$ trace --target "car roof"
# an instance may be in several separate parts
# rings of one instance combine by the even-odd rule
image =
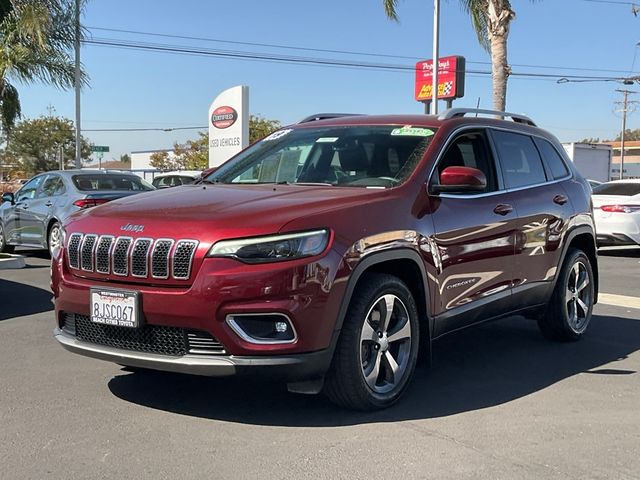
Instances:
[[[315,116],[310,116],[301,123],[291,125],[285,128],[304,129],[318,127],[343,126],[369,126],[382,125],[417,126],[438,129],[442,127],[454,128],[471,125],[500,127],[524,133],[537,133],[547,137],[549,133],[537,127],[533,121],[524,115],[487,110],[454,108],[444,111],[441,115],[411,114],[361,115],[355,114],[336,116],[326,118],[318,115],[319,120],[307,120]],[[510,120],[495,117],[513,118]],[[490,117],[476,115],[492,115]]]
[[[114,174],[130,176],[136,176],[134,172],[118,170],[94,169],[70,169],[68,170],[54,170],[40,173],[40,175],[47,174],[57,174],[62,176],[66,178],[71,178],[72,176],[85,175],[114,175]]]
[[[154,179],[169,176],[187,176],[195,178],[201,175],[203,171],[197,171],[195,170],[191,171],[187,170],[183,170],[181,171],[177,171],[165,172],[157,174],[154,175]]]

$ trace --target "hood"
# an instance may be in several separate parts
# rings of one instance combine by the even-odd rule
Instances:
[[[119,199],[72,215],[66,223],[67,232],[77,231],[87,233],[122,235],[133,232],[135,237],[167,238],[191,238],[208,243],[224,238],[228,238],[276,233],[292,220],[330,210],[363,204],[376,197],[386,196],[387,191],[378,189],[295,185],[221,185],[190,185],[140,194],[131,197]]]

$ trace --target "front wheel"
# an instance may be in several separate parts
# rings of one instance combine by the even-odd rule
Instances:
[[[368,274],[359,284],[354,293],[346,315],[332,364],[325,381],[325,393],[333,402],[345,407],[360,410],[371,410],[385,408],[397,401],[406,389],[415,369],[419,343],[419,322],[416,304],[407,286],[399,278],[386,274]]]
[[[539,328],[545,337],[553,340],[568,341],[574,341],[580,339],[585,333],[590,324],[595,297],[595,282],[592,267],[588,257],[581,250],[570,249],[567,254],[546,312],[538,320]]]

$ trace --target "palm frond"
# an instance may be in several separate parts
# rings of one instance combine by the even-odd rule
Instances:
[[[397,4],[398,0],[383,0],[383,4],[387,17],[395,21],[399,21],[399,18],[397,12]]]
[[[16,121],[21,116],[21,110],[19,96],[17,89],[12,85],[5,81],[0,90],[0,124],[2,127],[3,132],[10,132],[14,126]]]

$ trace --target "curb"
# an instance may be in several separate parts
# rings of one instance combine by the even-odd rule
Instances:
[[[24,257],[20,255],[4,254],[0,254],[0,269],[15,269],[24,268],[26,265]]]

